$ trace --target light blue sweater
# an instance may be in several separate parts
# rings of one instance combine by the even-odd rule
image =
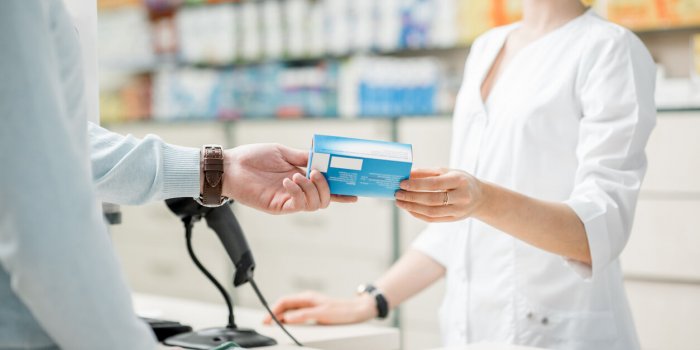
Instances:
[[[0,6],[0,180],[0,349],[118,349],[122,350],[155,349],[155,341],[149,329],[133,313],[130,292],[126,285],[99,209],[99,201],[134,204],[172,197],[196,196],[199,191],[199,150],[167,145],[153,135],[140,140],[111,133],[86,121],[80,53],[75,30],[60,0],[2,0]]]

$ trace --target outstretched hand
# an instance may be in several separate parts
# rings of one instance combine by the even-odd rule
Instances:
[[[366,294],[364,294],[351,298],[344,299],[338,298],[332,298],[316,292],[308,291],[300,294],[288,296],[281,299],[275,303],[271,310],[282,323],[293,324],[302,324],[310,322],[322,325],[343,324],[357,323],[367,321],[377,316],[376,306],[374,298]],[[270,324],[272,320],[268,314],[262,323]]]
[[[461,170],[449,169],[416,169],[411,172],[410,179],[402,181],[400,185],[401,190],[396,192],[396,205],[400,208],[405,210],[418,219],[429,222],[451,222],[474,216],[483,204],[484,198],[481,182],[471,175]]]
[[[304,151],[290,148],[279,144],[253,144],[236,147],[225,151],[224,156],[225,176],[223,194],[247,206],[273,214],[283,214],[304,211],[313,211],[328,207],[331,201],[346,203],[356,202],[357,197],[339,196],[331,195],[328,183],[320,172],[314,170],[311,174],[311,179],[307,179],[301,167],[306,167],[308,160],[308,153]]]

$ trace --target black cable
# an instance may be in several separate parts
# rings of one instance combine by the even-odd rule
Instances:
[[[260,301],[276,324],[280,327],[295,344],[300,347],[304,346],[293,336],[291,334],[278,319],[275,315],[271,310],[266,300],[252,277],[248,280]]]
[[[199,269],[216,287],[224,298],[226,302],[229,314],[228,317],[228,323],[227,328],[232,329],[237,329],[234,318],[233,307],[230,296],[216,279],[203,265],[196,256],[193,250],[191,239],[192,238],[193,218],[191,217],[186,217],[181,220],[185,223],[187,249],[190,257],[194,263]]]
[[[195,264],[204,275],[214,284],[226,301],[229,313],[229,319],[227,328],[236,329],[237,327],[235,323],[232,303],[229,295],[222,286],[208,270],[203,265],[198,259],[195,254],[191,243],[193,223],[193,218],[189,216],[182,219],[186,230],[186,237],[187,249],[190,257]],[[252,277],[250,277],[249,281],[256,295],[273,320],[292,341],[299,347],[303,347],[303,345],[288,331],[271,310],[266,300]]]

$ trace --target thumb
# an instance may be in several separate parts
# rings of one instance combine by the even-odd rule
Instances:
[[[300,167],[306,167],[308,160],[308,152],[303,150],[287,147],[283,145],[279,145],[279,149],[284,159],[289,163],[295,166]]]
[[[437,168],[429,168],[431,169],[423,168],[418,168],[413,170],[412,169],[410,176],[411,179],[420,178],[432,177],[441,175],[447,172],[445,169]]]

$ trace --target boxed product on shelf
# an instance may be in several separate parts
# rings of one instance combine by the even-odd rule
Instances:
[[[105,87],[100,96],[100,117],[102,121],[109,122],[118,122],[123,121],[145,119],[150,117],[152,113],[151,108],[151,83],[149,75],[137,75],[132,77],[127,77],[118,88],[113,88]]]
[[[330,117],[338,115],[337,102],[337,90],[338,64],[333,61],[297,66],[287,66],[277,63],[245,66],[220,70],[215,69],[173,68],[160,70],[156,75],[153,84],[153,114],[155,118],[164,119],[222,119],[292,117]]]
[[[287,55],[290,57],[309,57],[309,49],[307,39],[309,35],[308,19],[310,14],[311,3],[307,0],[285,0],[283,9],[284,13],[284,23],[287,25],[283,33],[285,33],[285,41],[287,45]]]
[[[153,117],[157,119],[207,119],[216,118],[217,112],[217,107],[213,98],[219,82],[219,74],[216,70],[208,69],[184,68],[162,68],[154,75],[152,96],[153,102]]]
[[[210,6],[192,6],[183,8],[176,13],[175,20],[176,29],[179,40],[179,53],[181,61],[193,63],[220,64],[230,64],[238,57],[236,15],[237,7],[226,5],[214,5]]]
[[[441,65],[436,59],[428,58],[398,58],[376,57],[360,57],[349,60],[343,68],[340,81],[340,111],[343,116],[380,117],[387,117],[406,115],[433,115],[444,111],[449,107],[439,105],[443,78]]]
[[[264,30],[263,43],[263,49],[265,57],[271,59],[278,59],[283,57],[285,52],[284,46],[285,42],[283,26],[283,18],[282,3],[279,1],[266,1],[262,3],[262,22]]]
[[[149,69],[154,66],[156,59],[151,40],[148,14],[142,6],[127,6],[100,13],[98,30],[99,44],[98,56],[100,67],[107,70],[134,71]]]
[[[262,9],[260,4],[262,2],[256,2],[246,1],[241,4],[239,10],[237,11],[238,15],[237,19],[240,23],[241,27],[240,31],[241,37],[240,41],[242,46],[241,51],[241,58],[245,60],[252,61],[262,58],[262,45],[264,32],[262,32],[260,24],[261,20],[260,13]]]
[[[633,29],[642,30],[673,27],[694,26],[700,25],[700,3],[696,0],[608,0],[606,9],[608,18],[612,21],[616,22]]]

